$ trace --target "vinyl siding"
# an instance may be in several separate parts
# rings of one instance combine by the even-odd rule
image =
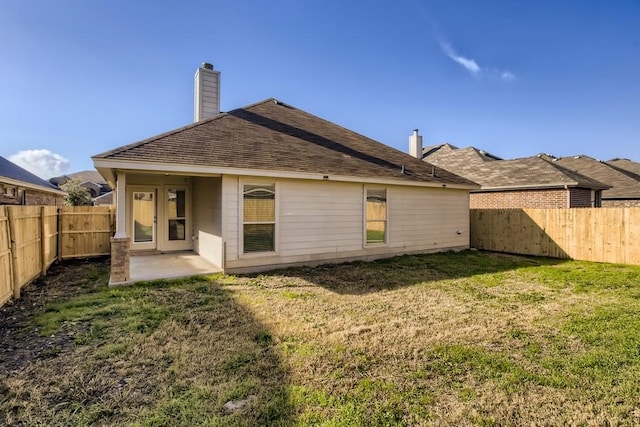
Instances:
[[[276,252],[261,254],[240,254],[240,247],[242,226],[240,219],[242,184],[261,182],[250,178],[224,176],[222,183],[224,209],[223,233],[226,244],[226,258],[225,267],[228,272],[255,271],[271,269],[280,266],[308,264],[356,259],[372,259],[414,252],[427,252],[452,249],[463,249],[469,247],[469,196],[466,190],[439,189],[402,186],[381,186],[369,187],[356,183],[345,183],[326,181],[313,181],[282,179],[268,181],[276,183]],[[364,245],[364,188],[386,188],[388,204],[388,236],[386,245]]]
[[[225,266],[230,261],[238,261],[239,245],[238,223],[239,219],[239,204],[238,195],[239,177],[235,176],[223,176],[222,179],[222,229],[223,237],[226,247],[226,253]]]
[[[222,266],[223,248],[221,216],[222,200],[222,178],[202,178],[198,177],[193,179],[193,200],[198,202],[194,204],[194,230],[195,234],[194,249],[198,254],[212,263],[217,266]]]
[[[469,242],[469,214],[468,193],[462,190],[440,189],[429,189],[397,186],[390,188],[388,193],[389,225],[389,247],[394,248],[402,247],[412,251],[430,249],[446,249],[451,247],[468,246]]]

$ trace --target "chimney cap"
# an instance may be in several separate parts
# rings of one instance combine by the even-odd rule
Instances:
[[[205,62],[201,64],[201,68],[212,70],[213,70],[213,65],[210,63]]]

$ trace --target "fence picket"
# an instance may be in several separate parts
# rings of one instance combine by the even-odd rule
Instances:
[[[640,208],[575,208],[573,209],[473,209],[470,214],[471,246],[481,249],[528,255],[544,256],[601,262],[624,263],[640,265]]]
[[[0,306],[12,297],[19,298],[21,289],[39,276],[46,274],[47,270],[56,259],[102,256],[110,253],[110,238],[114,230],[113,207],[66,207],[59,210],[54,206],[0,206]],[[68,236],[73,236],[74,243],[69,247]],[[63,252],[66,244],[67,251]],[[67,230],[66,235],[62,230]]]

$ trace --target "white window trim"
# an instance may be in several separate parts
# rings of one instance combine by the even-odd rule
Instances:
[[[269,180],[248,180],[240,179],[238,190],[239,212],[238,243],[239,241],[238,250],[239,258],[257,258],[271,256],[277,256],[279,252],[279,184],[277,181]],[[274,223],[274,251],[254,252],[244,253],[244,246],[244,185],[273,185],[275,193],[274,204],[275,202]]]
[[[389,223],[390,221],[389,212],[390,192],[388,187],[376,186],[363,186],[363,225],[363,248],[386,247],[389,245]],[[372,243],[367,242],[367,190],[385,190],[386,199],[385,206],[386,210],[385,231],[385,241]]]

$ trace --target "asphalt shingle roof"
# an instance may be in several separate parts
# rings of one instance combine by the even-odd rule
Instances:
[[[590,177],[613,187],[603,191],[602,195],[603,199],[631,199],[640,198],[640,181],[616,169],[605,163],[584,155],[578,155],[580,156],[566,157],[555,159],[555,163],[561,166],[576,172]]]
[[[633,178],[633,179],[640,180],[640,163],[632,161],[628,159],[613,159],[606,162],[609,165]]]
[[[537,156],[508,160],[500,160],[495,156],[486,153],[473,147],[458,149],[447,144],[440,149],[427,156],[425,160],[443,168],[481,184],[482,189],[488,189],[503,188],[507,189],[568,186],[600,189],[609,187],[605,184]]]
[[[313,173],[344,176],[390,178],[399,180],[468,185],[476,185],[466,179],[428,164],[400,151],[274,99],[267,100],[221,114],[213,118],[201,121],[176,130],[94,156],[94,159],[130,160],[150,162],[290,172]],[[404,165],[405,174],[401,173]]]
[[[53,190],[59,190],[57,187],[47,181],[24,169],[3,157],[0,155],[0,177],[3,177],[41,187]]]

